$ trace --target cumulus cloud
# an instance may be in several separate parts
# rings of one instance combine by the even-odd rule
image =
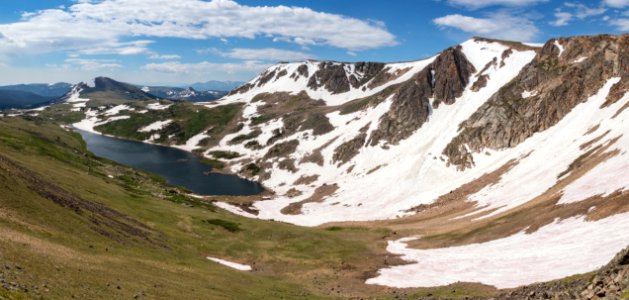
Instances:
[[[610,20],[610,22],[609,23],[617,28],[617,30],[625,32],[629,31],[629,18],[622,18],[620,19]]]
[[[537,36],[539,29],[528,19],[524,17],[516,16],[504,13],[494,13],[485,18],[478,18],[456,14],[448,15],[432,20],[435,24],[443,28],[448,27],[457,29],[468,33],[485,37],[523,41],[531,41]]]
[[[552,22],[550,24],[554,26],[563,26],[568,25],[571,20],[575,18],[581,20],[585,19],[589,17],[601,15],[607,11],[607,9],[603,7],[589,7],[585,5],[578,3],[574,3],[568,2],[564,4],[564,8],[570,11],[565,11],[560,8],[556,10],[554,14],[556,19]]]
[[[139,37],[165,37],[191,39],[260,38],[275,38],[303,45],[325,45],[354,51],[396,45],[395,36],[389,32],[382,23],[357,19],[340,15],[315,11],[309,8],[278,6],[246,6],[230,0],[203,1],[199,0],[104,0],[100,1],[79,1],[66,8],[57,8],[25,13],[20,21],[14,23],[0,24],[0,31],[3,37],[0,41],[0,52],[35,53],[69,50],[83,53],[112,52],[120,54],[130,54],[146,52],[147,40],[140,40],[123,43],[121,41]]]
[[[549,0],[448,0],[448,2],[452,4],[466,7],[471,9],[475,9],[490,6],[526,6],[548,1]]]
[[[237,59],[248,60],[280,61],[300,61],[315,58],[314,55],[302,52],[286,50],[274,48],[263,48],[259,49],[241,48],[235,48],[228,51],[222,51],[215,48],[211,48],[198,51],[200,53],[210,53],[224,57]]]
[[[611,7],[618,8],[623,8],[629,6],[629,0],[603,0],[603,2],[607,5]]]

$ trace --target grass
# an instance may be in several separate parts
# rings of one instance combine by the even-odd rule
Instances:
[[[225,163],[217,159],[212,159],[204,157],[202,157],[201,160],[202,162],[207,164],[211,166],[214,169],[221,170],[225,168]]]
[[[231,144],[236,144],[240,143],[244,141],[253,139],[259,136],[262,132],[259,130],[255,130],[247,134],[242,134],[235,137],[231,140],[228,142]]]
[[[219,150],[215,151],[210,151],[209,154],[216,158],[221,159],[233,159],[237,158],[241,156],[239,153],[235,152],[227,151],[222,151]]]
[[[251,125],[258,125],[269,121],[277,117],[276,116],[275,114],[264,114],[266,115],[262,115],[251,118]]]
[[[140,129],[156,121],[173,120],[173,122],[164,128],[155,132],[160,134],[161,138],[156,141],[167,144],[171,142],[178,144],[184,143],[192,137],[205,131],[211,128],[213,132],[219,132],[223,131],[236,115],[241,108],[242,104],[231,104],[208,108],[184,102],[178,102],[163,110],[150,110],[144,114],[136,113],[129,114],[131,118],[111,122],[95,127],[95,130],[108,134],[120,137],[142,141],[148,138],[152,133],[139,132]],[[171,141],[168,140],[169,135],[173,137]]]
[[[209,224],[215,225],[223,228],[228,231],[233,232],[237,232],[242,230],[239,224],[237,223],[221,219],[208,219],[204,221]]]
[[[4,275],[5,279],[29,286],[46,284],[49,291],[39,291],[44,298],[70,298],[97,299],[130,298],[142,290],[149,298],[162,299],[296,299],[319,299],[356,296],[363,297],[377,295],[388,297],[385,290],[376,286],[364,286],[362,274],[381,267],[387,229],[345,229],[341,231],[330,231],[320,228],[306,228],[278,222],[243,218],[215,208],[207,202],[186,196],[186,191],[166,185],[153,176],[95,157],[87,151],[81,137],[64,130],[54,123],[39,123],[12,118],[0,120],[0,155],[42,180],[88,203],[97,203],[141,224],[149,234],[146,239],[124,235],[120,242],[103,233],[112,223],[95,222],[92,213],[77,213],[68,207],[61,206],[43,196],[8,164],[0,162],[0,253],[4,263],[22,265],[22,272]],[[239,272],[206,260],[208,255],[255,266],[255,272]],[[329,290],[338,284],[341,279],[345,289],[341,294]],[[27,297],[38,297],[32,291]]]
[[[257,165],[253,163],[248,163],[244,168],[245,171],[251,172],[252,175],[254,175],[258,174],[261,170],[261,168]]]

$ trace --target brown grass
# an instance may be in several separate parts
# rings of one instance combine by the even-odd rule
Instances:
[[[301,201],[289,204],[289,205],[281,209],[281,213],[286,214],[290,214],[294,215],[299,214],[302,212],[301,210],[304,204],[310,203],[321,202],[325,198],[331,195],[339,189],[338,185],[334,184],[330,185],[324,184],[316,189],[310,197]]]

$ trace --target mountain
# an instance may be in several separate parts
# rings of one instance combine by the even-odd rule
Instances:
[[[197,82],[189,86],[198,91],[222,91],[227,92],[232,90],[245,83],[240,81],[208,81],[206,82]]]
[[[593,298],[619,299],[629,286],[629,247],[597,271],[560,280],[505,290],[468,282],[455,283],[448,286],[398,289],[364,284],[365,278],[373,275],[376,269],[404,263],[385,252],[386,240],[398,237],[402,232],[353,224],[322,227],[306,227],[239,216],[213,206],[208,199],[226,199],[211,196],[206,200],[191,196],[183,189],[167,185],[155,176],[97,157],[89,151],[80,136],[45,119],[0,118],[0,204],[2,216],[0,252],[3,256],[0,295],[4,299],[67,299],[73,296],[88,299],[112,298],[119,299],[145,298],[176,299],[445,299],[468,297],[474,299],[572,299]],[[581,263],[578,257],[571,256],[569,247],[565,259],[556,264]],[[243,204],[256,198],[233,198]],[[494,252],[484,261],[490,266]],[[525,251],[545,246],[537,243]],[[58,275],[50,277],[50,265]],[[252,270],[235,268],[247,264]],[[597,236],[603,242],[608,236]]]
[[[57,83],[55,84],[23,84],[4,86],[0,86],[0,109],[17,108],[15,109],[32,108],[50,104],[56,99],[68,92],[72,86],[66,83]]]
[[[20,91],[33,93],[40,96],[53,98],[62,96],[66,93],[72,88],[71,84],[67,83],[59,82],[61,83],[49,84],[21,84],[4,86],[0,86],[0,90]]]
[[[0,110],[2,109],[15,108],[19,109],[26,108],[33,108],[44,105],[48,104],[54,97],[47,97],[43,96],[30,92],[14,90],[0,90]]]
[[[158,97],[145,92],[140,88],[134,85],[113,80],[113,79],[105,77],[97,77],[89,84],[82,82],[72,87],[72,89],[62,97],[65,101],[74,102],[79,101],[76,99],[89,99],[88,106],[95,106],[122,104],[131,101],[138,101],[157,100]]]
[[[87,109],[91,124],[99,124],[104,133],[182,148],[224,163],[227,170],[260,182],[274,194],[263,201],[230,200],[238,205],[216,201],[215,205],[246,217],[292,223],[304,226],[353,226],[391,230],[385,250],[405,262],[381,267],[364,278],[367,284],[400,288],[444,286],[458,282],[479,282],[499,288],[510,288],[590,272],[603,265],[629,243],[629,195],[627,179],[629,143],[629,34],[554,38],[539,46],[476,37],[423,60],[397,63],[312,61],[276,64],[219,100],[197,106],[205,122],[175,119],[170,112],[151,113],[116,120],[116,114]],[[151,134],[136,134],[148,127]],[[149,126],[168,121],[168,126]]]
[[[201,102],[205,102],[212,101],[218,99],[227,94],[227,92],[217,91],[215,90],[199,91],[191,87],[185,88],[170,87],[160,86],[145,86],[141,88],[143,92],[149,93],[158,97],[171,100],[180,101]]]

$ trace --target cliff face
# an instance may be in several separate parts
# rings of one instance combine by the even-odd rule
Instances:
[[[469,81],[472,73],[476,71],[474,67],[467,59],[459,46],[444,50],[433,62],[418,73],[410,80],[402,84],[394,95],[390,110],[381,118],[379,128],[371,134],[370,141],[371,146],[376,145],[382,140],[395,144],[411,135],[426,122],[433,109],[437,109],[442,102],[446,104],[453,104],[462,93]],[[432,103],[429,99],[434,99]]]
[[[595,93],[612,77],[621,77],[620,81],[613,86],[605,106],[618,100],[629,89],[629,35],[615,36],[603,35],[599,36],[549,40],[533,61],[523,68],[519,75],[501,89],[475,112],[471,117],[460,125],[461,132],[446,148],[443,153],[448,157],[448,161],[461,169],[468,168],[474,165],[471,152],[481,152],[484,148],[498,149],[516,146],[534,134],[543,131],[557,123],[578,104],[583,102]]]

